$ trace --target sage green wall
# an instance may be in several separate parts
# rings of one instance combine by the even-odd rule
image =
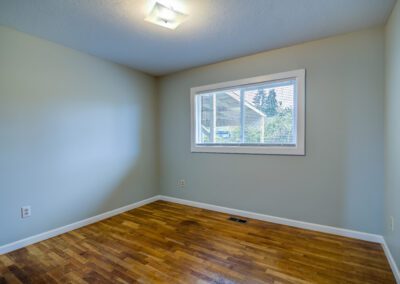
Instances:
[[[144,74],[7,28],[0,26],[0,245],[81,220],[158,194],[157,167],[156,121],[154,117],[156,104],[155,79]],[[20,219],[20,206],[31,205],[33,214],[30,218]]]
[[[159,79],[161,144],[160,179],[161,193],[176,197],[305,221],[374,233],[383,233],[383,133],[384,47],[384,33],[382,27],[284,48],[189,70],[163,77]],[[196,86],[291,70],[305,68],[306,73],[306,156],[281,156],[190,153],[190,88]],[[187,187],[183,190],[176,187],[177,179],[187,179]]]
[[[385,115],[385,215],[385,233],[384,235],[393,256],[398,266],[400,267],[400,177],[399,173],[400,165],[400,113],[399,109],[400,105],[400,4],[398,1],[388,22],[386,29],[386,70],[385,74],[386,78]],[[391,231],[390,224],[390,216],[393,216],[395,221],[395,230]]]

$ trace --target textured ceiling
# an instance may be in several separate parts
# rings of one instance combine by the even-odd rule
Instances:
[[[116,62],[156,75],[161,75],[184,69],[307,41],[353,31],[384,24],[396,0],[161,0],[170,2],[178,9],[184,10],[190,15],[188,20],[176,30],[170,30],[153,25],[143,20],[153,0],[0,0],[0,24]]]

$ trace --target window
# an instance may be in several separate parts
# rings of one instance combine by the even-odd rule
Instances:
[[[192,88],[191,93],[191,152],[249,153],[254,154],[304,155],[305,120],[304,116],[305,100],[305,69],[281,73]]]

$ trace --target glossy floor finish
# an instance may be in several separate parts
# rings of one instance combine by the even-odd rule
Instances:
[[[193,283],[395,283],[391,270],[380,245],[373,243],[340,237],[251,219],[245,224],[229,221],[226,214],[160,201],[153,203],[114,217],[7,254],[0,257],[0,283]]]

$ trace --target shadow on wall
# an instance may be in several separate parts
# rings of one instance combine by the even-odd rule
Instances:
[[[84,219],[152,196],[157,189],[155,151],[156,147],[154,78],[144,74],[47,41],[6,28],[0,27],[0,144],[0,246],[18,240]],[[26,205],[32,205],[32,216],[26,219],[20,218],[20,208]]]
[[[60,200],[59,206],[63,206],[66,211],[72,204],[79,205],[79,209],[77,219],[83,214],[90,216],[133,202],[134,198],[131,194],[134,190],[136,179],[126,186],[123,181],[127,179],[131,180],[131,176],[137,176],[139,182],[140,173],[135,173],[139,168],[141,149],[144,143],[141,141],[142,111],[139,104],[121,104],[117,106],[109,107],[106,102],[102,104],[93,104],[73,106],[57,114],[57,121],[53,121],[50,127],[51,131],[58,141],[54,141],[56,146],[49,155],[47,163],[56,183],[62,182],[63,186],[68,193],[64,200]],[[54,198],[57,198],[58,189],[54,194]],[[44,174],[42,180],[46,180]]]
[[[2,133],[1,149],[8,149],[1,153],[2,158],[0,162],[2,180],[0,184],[3,189],[12,188],[12,192],[3,191],[1,199],[5,202],[0,219],[4,232],[10,233],[0,235],[0,245],[67,224],[152,196],[154,191],[151,181],[155,176],[149,171],[153,166],[150,158],[143,155],[151,155],[152,149],[144,149],[145,139],[149,137],[147,127],[144,123],[144,106],[135,101],[113,102],[105,101],[96,102],[66,102],[57,106],[34,104],[29,106],[25,105],[23,112],[10,112],[6,124],[0,125]],[[19,219],[18,209],[24,205],[32,205],[33,213],[29,219]]]

